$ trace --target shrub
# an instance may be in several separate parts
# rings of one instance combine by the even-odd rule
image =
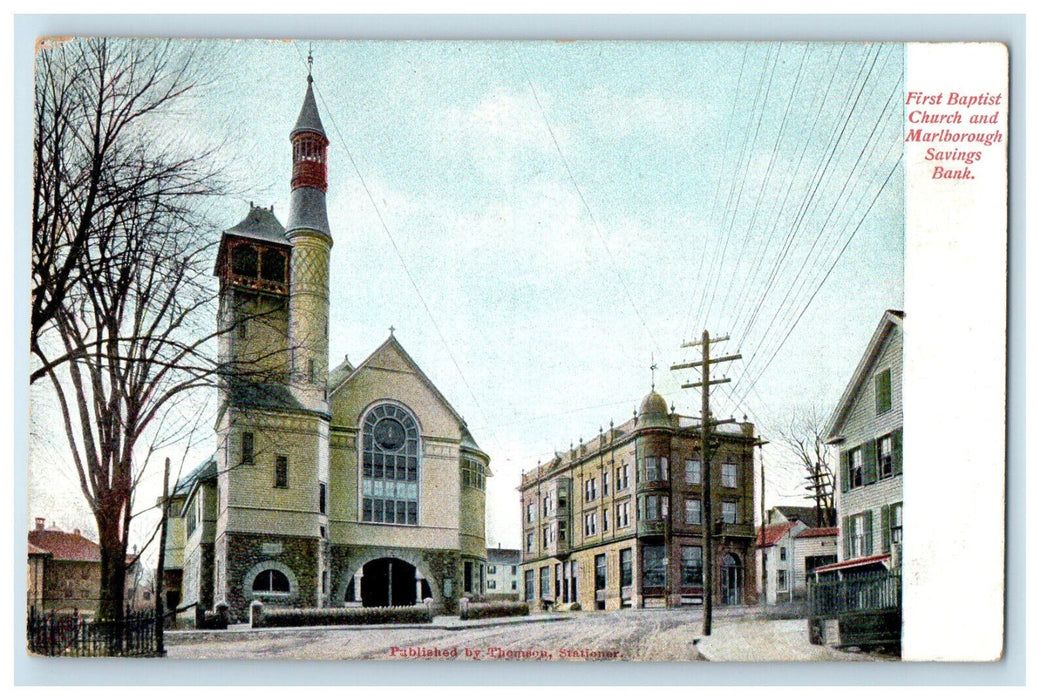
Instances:
[[[460,619],[467,620],[483,619],[501,617],[524,616],[529,614],[529,606],[524,602],[512,601],[503,601],[499,602],[493,602],[479,603],[471,602],[461,610]]]
[[[254,627],[284,627],[346,625],[364,625],[410,623],[432,623],[432,612],[425,607],[407,607],[375,608],[266,609],[259,619],[254,620]]]

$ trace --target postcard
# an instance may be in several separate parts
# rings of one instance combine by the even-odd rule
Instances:
[[[1009,56],[1006,44],[765,41],[302,41],[147,39],[42,36],[36,45],[33,112],[26,645],[30,655],[457,662],[994,661],[1003,655],[1007,208]]]

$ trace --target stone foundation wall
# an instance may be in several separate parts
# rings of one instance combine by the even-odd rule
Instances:
[[[232,619],[238,622],[248,621],[250,601],[257,598],[268,605],[284,607],[316,607],[319,570],[318,551],[318,538],[307,538],[267,535],[227,533],[225,539],[226,560],[225,565],[225,601],[229,606]],[[263,595],[253,594],[250,589],[251,581],[245,583],[244,579],[253,569],[268,562],[272,562],[287,568],[293,573],[292,596]]]

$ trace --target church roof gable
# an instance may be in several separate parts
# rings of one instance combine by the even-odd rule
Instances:
[[[378,367],[381,361],[391,359],[403,364],[402,369],[414,373],[432,393],[439,403],[452,415],[465,433],[466,422],[434,384],[414,361],[394,336],[391,335],[366,359],[346,376],[342,381],[331,389],[332,396],[344,388],[365,369]]]

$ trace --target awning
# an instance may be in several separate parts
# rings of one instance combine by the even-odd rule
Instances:
[[[813,572],[817,574],[861,567],[875,564],[888,562],[891,559],[890,554],[881,554],[879,555],[869,556],[826,565],[814,569]]]

